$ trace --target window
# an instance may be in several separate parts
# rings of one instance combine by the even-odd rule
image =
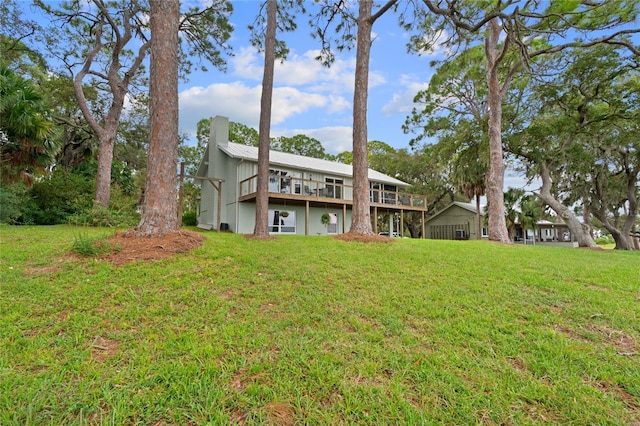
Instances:
[[[269,210],[268,214],[269,232],[272,233],[289,233],[296,234],[296,216],[295,211],[282,210]]]
[[[396,199],[397,187],[392,185],[385,185],[387,184],[383,185],[384,192],[382,194],[382,203],[385,204],[396,204]]]
[[[488,237],[488,229],[487,227],[483,227],[482,230],[482,237]]]
[[[292,172],[291,174],[291,178],[293,189],[293,193],[296,194],[301,194],[302,192],[302,174],[299,172]]]
[[[379,201],[380,195],[380,184],[372,182],[370,182],[370,201],[376,203],[380,202]]]
[[[269,183],[268,188],[269,192],[286,193],[291,193],[291,178],[287,176],[290,174],[286,171],[282,171],[273,169],[269,169]]]
[[[343,181],[342,179],[329,178],[325,178],[325,182],[327,183],[326,188],[326,196],[332,198],[341,199],[342,197],[341,193]]]

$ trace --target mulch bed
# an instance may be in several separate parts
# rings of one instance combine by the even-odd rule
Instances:
[[[159,237],[151,237],[137,236],[130,231],[116,234],[106,239],[107,243],[113,246],[116,250],[108,251],[99,257],[106,260],[115,265],[121,265],[136,261],[149,261],[168,258],[178,253],[183,253],[202,246],[207,237],[202,234],[196,232],[185,230],[167,233],[163,236]]]

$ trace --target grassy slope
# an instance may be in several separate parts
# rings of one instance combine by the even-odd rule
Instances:
[[[483,242],[399,240],[391,244],[344,243],[325,237],[282,237],[275,241],[252,241],[236,235],[210,233],[204,248],[163,261],[117,267],[92,259],[67,261],[63,259],[77,234],[103,235],[109,231],[60,227],[0,227],[0,424],[222,424],[233,422],[248,424],[417,424],[421,423],[474,424],[626,424],[640,422],[640,278],[640,252],[602,252],[534,246],[504,246]]]

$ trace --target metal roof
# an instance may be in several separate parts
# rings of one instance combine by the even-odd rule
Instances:
[[[476,205],[475,203],[467,203],[455,201],[450,204],[434,214],[427,219],[427,222],[431,221],[445,212],[454,206],[457,206],[466,210],[474,214],[477,212]],[[480,206],[481,214],[484,215],[486,210],[486,206]]]
[[[352,177],[353,173],[352,166],[347,164],[293,154],[270,150],[269,157],[269,162],[270,166],[275,166],[288,167],[325,173],[338,176]],[[231,157],[258,162],[258,147],[250,146],[229,142],[225,144],[219,144],[219,149]],[[410,186],[407,183],[392,177],[369,168],[368,171],[368,177],[370,181],[390,184],[403,187]]]

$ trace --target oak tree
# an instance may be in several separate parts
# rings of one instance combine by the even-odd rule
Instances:
[[[111,166],[118,127],[127,97],[145,89],[146,83],[146,72],[144,66],[150,46],[149,22],[147,18],[149,11],[148,0],[119,0],[115,1],[93,0],[86,2],[76,0],[60,3],[52,3],[39,0],[33,2],[46,14],[51,23],[32,40],[39,41],[50,54],[63,64],[64,69],[73,77],[76,97],[83,115],[98,139],[99,146],[95,201],[101,206],[108,207],[110,198]],[[217,67],[225,67],[220,51],[227,49],[226,42],[230,35],[231,27],[226,19],[232,6],[225,0],[215,0],[206,8],[191,7],[179,16],[179,28],[183,35],[179,57],[182,75],[187,75],[194,64],[190,62],[195,58],[201,58]],[[90,107],[85,89],[89,86],[96,88],[104,94],[105,100],[102,109],[96,110]]]
[[[477,42],[479,33],[484,46],[486,63],[486,78],[488,89],[488,125],[490,164],[486,187],[489,210],[489,239],[506,243],[510,242],[504,218],[503,188],[504,184],[504,165],[502,139],[502,112],[503,102],[510,85],[518,72],[530,68],[535,58],[541,55],[560,51],[575,45],[591,45],[606,42],[622,42],[625,35],[640,31],[640,29],[617,29],[619,25],[632,22],[638,14],[638,1],[605,1],[553,2],[543,5],[538,2],[510,0],[487,4],[469,1],[445,0],[422,0],[428,9],[434,14],[443,18],[442,26],[435,28],[441,31],[446,28],[451,34],[450,45],[462,45]],[[595,34],[599,30],[612,30],[613,32],[603,37],[567,42],[563,39],[569,30]]]

